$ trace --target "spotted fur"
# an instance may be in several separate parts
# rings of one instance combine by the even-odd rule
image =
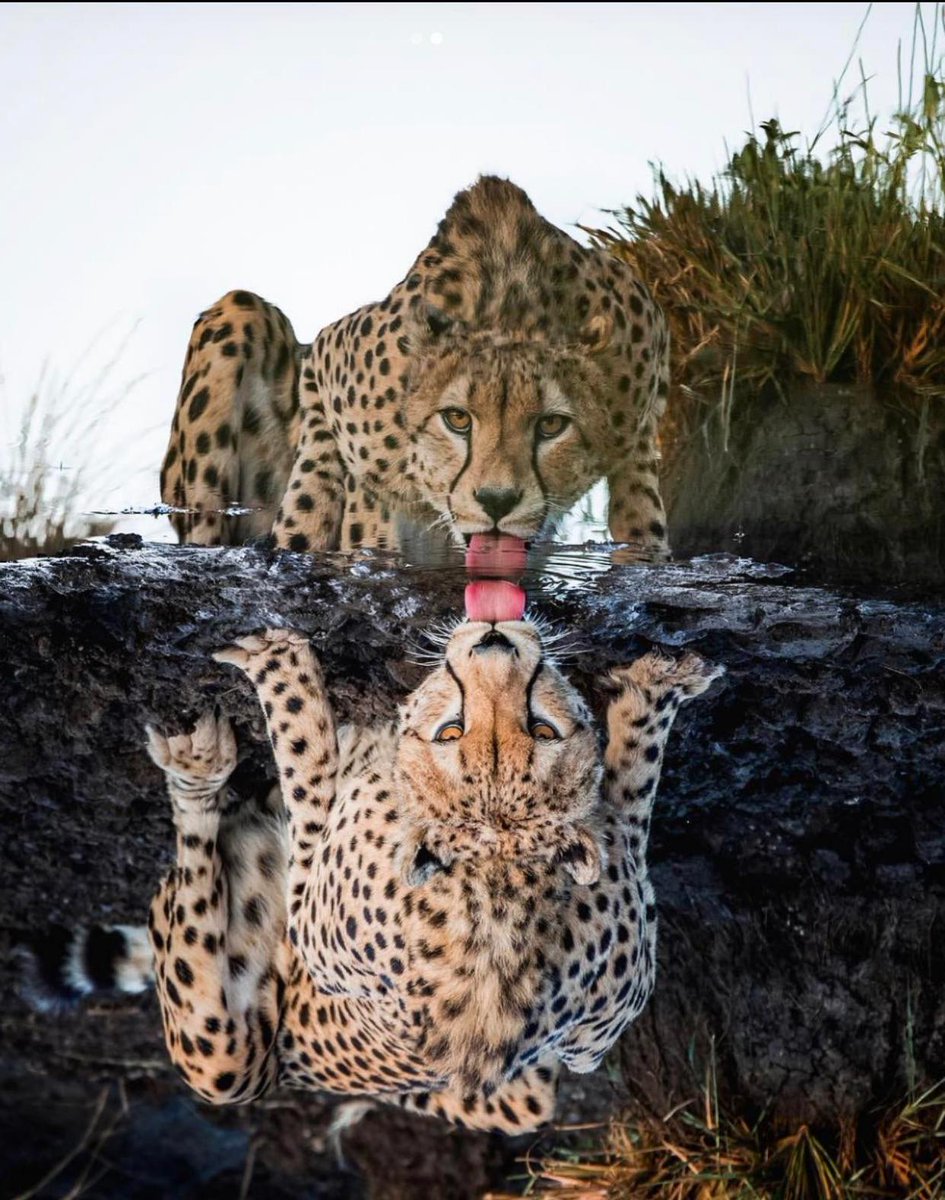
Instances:
[[[285,315],[249,291],[231,291],[199,317],[190,340],[161,483],[164,501],[181,510],[173,516],[180,540],[209,544],[237,542],[272,530],[277,545],[301,552],[366,545],[398,546],[406,522],[444,527],[453,538],[496,529],[528,539],[552,528],[556,519],[602,476],[610,483],[610,534],[659,559],[668,553],[657,469],[656,426],[664,408],[668,377],[668,339],[662,314],[631,267],[602,251],[583,247],[539,215],[523,191],[506,181],[488,176],[457,196],[432,239],[391,294],[325,327],[310,345],[300,345]],[[251,511],[225,516],[233,504]]]
[[[665,741],[679,704],[703,691],[720,672],[690,654],[677,661],[652,653],[613,674],[604,756],[587,706],[547,657],[537,626],[514,621],[493,626],[465,622],[450,637],[442,663],[408,699],[393,724],[337,729],[318,665],[304,636],[279,629],[246,639],[215,656],[242,669],[254,684],[266,716],[281,787],[260,810],[225,803],[225,781],[236,760],[229,723],[207,714],[191,734],[169,739],[150,730],[150,753],[165,772],[178,831],[177,862],[151,907],[150,932],[168,1048],[181,1075],[200,1096],[215,1103],[251,1100],[279,1083],[373,1097],[480,1129],[525,1132],[552,1118],[559,1065],[591,1071],[644,1004],[653,985],[656,921],[644,854]],[[445,723],[463,735],[439,742]]]

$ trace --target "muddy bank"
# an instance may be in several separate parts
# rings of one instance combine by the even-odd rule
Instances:
[[[663,434],[666,465],[662,478],[675,553],[686,556],[720,548],[801,567],[814,579],[839,581],[881,588],[892,582],[926,589],[945,586],[945,413],[939,400],[883,394],[866,386],[794,383],[781,392],[770,389],[758,396],[737,396],[730,414],[718,408],[698,427],[691,413],[674,424],[672,412]]]
[[[661,920],[657,991],[649,1009],[621,1046],[623,1084],[639,1103],[659,1110],[694,1093],[713,1055],[722,1089],[742,1106],[810,1120],[829,1119],[890,1098],[913,1082],[945,1077],[945,672],[945,605],[866,601],[792,585],[780,571],[725,557],[666,567],[608,567],[601,557],[586,587],[551,579],[543,590],[542,611],[577,631],[570,670],[590,693],[602,669],[657,645],[694,648],[729,668],[725,681],[682,713],[669,748],[650,855]],[[151,887],[171,858],[171,828],[159,774],[142,750],[144,721],[176,725],[214,701],[234,718],[243,749],[242,786],[252,786],[270,772],[256,702],[242,682],[207,658],[208,650],[261,625],[288,623],[312,634],[341,718],[381,716],[422,676],[408,649],[430,622],[460,610],[464,580],[461,571],[400,569],[381,554],[318,559],[238,550],[116,545],[0,568],[0,803],[3,947],[43,921],[141,921]],[[320,1100],[286,1095],[274,1109],[198,1118],[166,1069],[153,999],[98,1005],[82,1013],[39,1019],[14,996],[14,965],[4,954],[0,979],[6,1001],[0,1021],[0,1125],[5,1154],[29,1158],[34,1179],[81,1134],[104,1080],[124,1079],[155,1141],[181,1142],[180,1120],[244,1131],[223,1155],[228,1171],[243,1171],[250,1143],[261,1175],[252,1195],[353,1195],[431,1195],[430,1179],[459,1179],[450,1195],[478,1195],[510,1170],[520,1147],[388,1113],[370,1117],[351,1137],[350,1156],[359,1176],[341,1194],[320,1150],[326,1107]],[[602,1074],[569,1084],[565,1117],[600,1117],[623,1093]]]

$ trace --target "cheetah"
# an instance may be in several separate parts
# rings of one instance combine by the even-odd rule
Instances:
[[[478,1129],[522,1134],[552,1120],[560,1067],[590,1072],[646,1003],[654,982],[656,916],[645,856],[665,742],[680,704],[702,693],[722,672],[690,653],[676,661],[655,651],[610,674],[604,752],[588,706],[557,668],[541,627],[525,621],[462,622],[446,640],[441,662],[401,706],[397,720],[368,727],[336,726],[319,665],[304,635],[280,629],[245,638],[214,656],[247,674],[263,706],[280,782],[263,804],[233,798],[226,783],[236,763],[236,744],[228,719],[206,712],[192,732],[170,737],[149,728],[148,752],[165,774],[177,834],[177,860],[151,904],[148,929],[153,959],[144,966],[141,937],[128,942],[128,990],[156,982],[168,1050],[180,1075],[201,1098],[216,1104],[249,1102],[281,1084],[376,1099]],[[72,983],[80,976],[81,955],[71,955]]]
[[[278,308],[247,291],[231,291],[199,316],[188,346],[177,407],[161,475],[161,490],[180,540],[212,546],[272,535],[275,546],[301,552],[372,546],[400,549],[411,529],[441,528],[454,543],[481,532],[502,532],[528,540],[553,531],[555,521],[601,477],[609,482],[611,535],[656,561],[668,556],[664,511],[659,489],[656,431],[668,391],[668,334],[661,312],[632,268],[602,250],[584,247],[540,216],[523,190],[497,177],[484,177],[457,195],[429,244],[385,299],[365,306],[321,330],[311,345],[299,345],[290,322]]]

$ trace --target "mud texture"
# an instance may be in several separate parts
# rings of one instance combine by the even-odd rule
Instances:
[[[659,1112],[698,1093],[708,1069],[740,1110],[814,1122],[862,1112],[945,1072],[945,605],[865,600],[792,585],[782,570],[720,555],[665,567],[611,566],[599,555],[585,585],[553,575],[531,581],[539,610],[574,632],[569,671],[601,703],[600,675],[654,645],[692,648],[727,667],[726,679],[682,713],[671,741],[654,824],[650,858],[661,919],[657,994],[606,1072],[568,1081],[560,1114],[565,1121],[599,1119],[628,1098]],[[117,538],[58,557],[0,567],[0,988],[0,1195],[17,1195],[81,1143],[98,1102],[103,1112],[81,1151],[38,1196],[64,1196],[87,1166],[90,1196],[236,1196],[248,1176],[253,1197],[475,1197],[516,1173],[516,1158],[534,1144],[445,1130],[429,1120],[378,1109],[345,1137],[348,1168],[338,1167],[323,1148],[329,1101],[284,1092],[254,1110],[217,1112],[192,1104],[167,1068],[154,998],[100,1002],[55,1017],[33,1013],[16,995],[17,965],[7,952],[21,935],[51,922],[142,921],[151,889],[172,858],[171,824],[159,774],[142,749],[145,721],[176,727],[213,702],[234,718],[244,756],[238,771],[245,787],[271,773],[259,714],[247,683],[208,658],[208,651],[263,625],[288,624],[311,633],[341,718],[384,716],[423,673],[410,657],[429,623],[461,611],[463,572],[399,568],[382,555],[307,557],[258,551],[141,546],[136,538]]]

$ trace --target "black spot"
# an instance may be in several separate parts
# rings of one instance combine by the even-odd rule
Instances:
[[[175,974],[180,983],[186,986],[192,986],[194,978],[192,969],[187,962],[180,958],[176,958],[174,964]]]
[[[214,1080],[214,1086],[217,1091],[223,1092],[232,1088],[235,1082],[235,1074],[232,1072],[226,1072],[221,1074]]]
[[[256,471],[254,482],[254,490],[257,498],[263,501],[270,499],[272,491],[273,474],[271,470],[265,466]]]
[[[188,410],[188,418],[192,421],[198,419],[204,412],[208,404],[210,397],[209,387],[204,387],[192,396]]]

